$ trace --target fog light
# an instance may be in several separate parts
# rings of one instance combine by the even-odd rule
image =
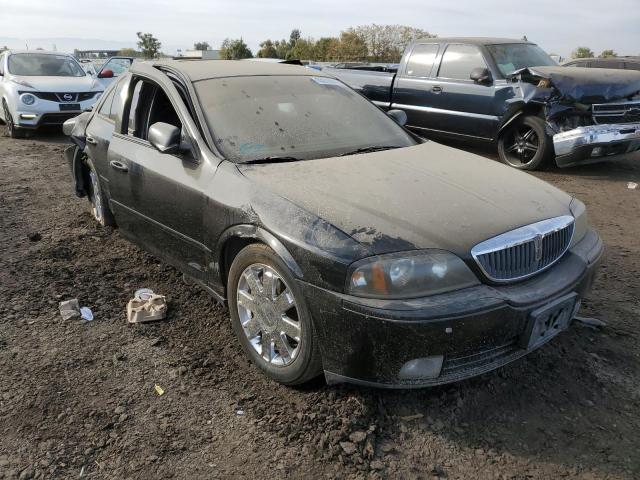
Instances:
[[[38,116],[35,114],[20,114],[20,118],[23,119],[28,120],[32,120],[36,118]]]
[[[596,157],[601,155],[603,154],[603,150],[602,147],[596,147],[592,149],[591,155],[592,157]]]
[[[420,380],[437,378],[440,374],[443,362],[443,356],[441,355],[414,359],[407,362],[403,365],[398,375],[399,380]]]

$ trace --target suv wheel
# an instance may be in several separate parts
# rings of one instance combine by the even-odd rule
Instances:
[[[294,385],[304,383],[319,375],[322,370],[318,342],[313,329],[311,318],[303,297],[290,270],[278,256],[265,244],[251,244],[238,253],[229,271],[228,290],[229,310],[234,331],[248,357],[259,368],[270,378],[286,385]]]
[[[3,106],[5,122],[8,136],[15,139],[18,138],[23,138],[25,131],[15,126],[13,119],[10,113],[6,102],[3,102]]]
[[[551,137],[547,135],[544,121],[537,116],[524,116],[515,120],[501,132],[498,142],[498,153],[502,162],[515,168],[525,170],[535,170],[544,166],[553,156],[553,146]]]

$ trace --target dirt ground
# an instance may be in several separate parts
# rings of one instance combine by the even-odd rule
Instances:
[[[241,354],[226,313],[204,292],[183,282],[180,273],[125,241],[116,230],[98,228],[88,213],[88,202],[72,194],[70,174],[62,156],[64,137],[51,133],[24,140],[0,139],[0,478],[294,478],[603,479],[640,478],[640,337],[637,323],[640,311],[640,189],[628,190],[627,181],[640,182],[640,154],[619,161],[565,170],[552,170],[535,174],[582,199],[606,245],[606,257],[594,291],[584,303],[582,314],[605,320],[609,325],[601,331],[577,325],[537,352],[503,369],[450,386],[413,391],[385,391],[347,386],[327,387],[321,379],[301,389],[285,388],[265,379]],[[170,307],[169,320],[152,325],[127,325],[124,307],[136,288],[145,286],[167,295]],[[95,321],[62,320],[58,312],[58,301],[75,297],[94,310]],[[166,391],[160,397],[153,388],[156,384]]]

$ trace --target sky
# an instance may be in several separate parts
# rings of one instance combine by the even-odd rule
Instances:
[[[536,0],[532,2],[519,2],[499,0],[354,0],[310,0],[304,1],[282,0],[158,0],[18,0],[0,0],[0,42],[14,48],[23,48],[27,39],[37,39],[29,47],[52,48],[49,42],[56,38],[77,39],[78,48],[92,48],[90,39],[106,40],[116,48],[136,44],[136,31],[151,32],[162,42],[165,53],[174,54],[177,48],[188,49],[197,41],[208,41],[213,48],[218,48],[223,39],[243,37],[255,54],[261,40],[288,38],[291,28],[300,28],[304,37],[336,36],[347,27],[368,24],[403,24],[424,29],[439,36],[488,36],[520,38],[525,35],[549,52],[568,56],[576,46],[588,46],[597,53],[605,49],[614,49],[618,54],[640,55],[640,0]],[[67,47],[68,41],[59,42]]]

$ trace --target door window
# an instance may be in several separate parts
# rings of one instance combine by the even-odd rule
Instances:
[[[420,44],[413,47],[407,63],[406,72],[407,76],[424,77],[430,77],[432,69],[438,50],[438,44]]]
[[[470,80],[471,71],[477,68],[486,68],[486,64],[480,51],[477,47],[470,45],[450,45],[445,52],[439,70],[438,77],[451,79],[464,80]]]
[[[4,64],[5,54],[1,54],[3,55],[0,55],[0,75],[4,75]]]
[[[129,135],[146,141],[149,127],[157,122],[164,122],[175,126],[181,129],[182,124],[176,111],[164,90],[151,83],[144,80],[140,79],[135,84],[132,96],[127,127]]]
[[[595,68],[616,69],[624,69],[623,62],[619,60],[606,60],[602,61],[593,62],[591,66]]]
[[[626,62],[625,63],[625,69],[632,70],[640,70],[640,63]]]
[[[108,69],[112,71],[115,78],[126,72],[130,67],[132,63],[132,60],[127,58],[113,58],[106,62],[100,70],[103,71]]]
[[[108,94],[105,99],[102,103],[99,110],[99,114],[106,117],[110,117],[112,103],[113,101],[115,89],[111,89],[111,90]]]
[[[114,95],[109,116],[115,123],[118,112],[121,112],[124,104],[124,99],[123,95],[124,93],[124,89],[128,84],[126,81],[120,80],[120,82],[114,89]]]

